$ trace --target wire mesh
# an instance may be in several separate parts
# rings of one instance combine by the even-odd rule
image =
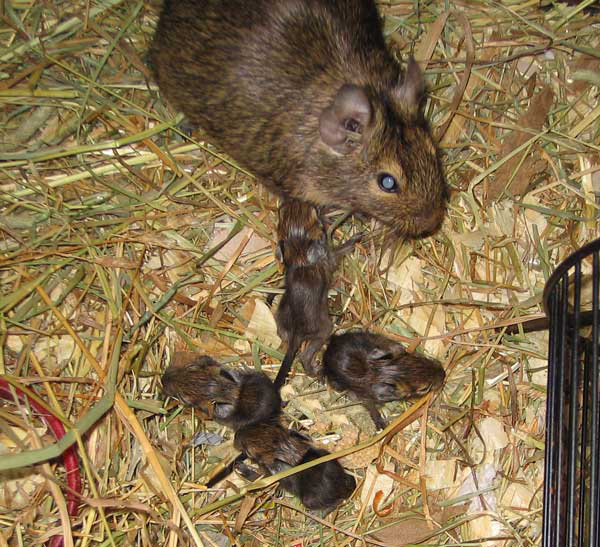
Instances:
[[[598,480],[600,468],[599,393],[599,332],[600,238],[583,247],[560,264],[547,282],[544,294],[545,311],[549,319],[548,385],[544,498],[543,547],[600,547],[600,486]]]

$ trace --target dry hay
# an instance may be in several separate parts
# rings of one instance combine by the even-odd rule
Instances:
[[[370,446],[343,459],[360,483],[354,497],[324,520],[308,514],[295,500],[262,481],[251,487],[236,475],[209,492],[201,485],[231,454],[231,442],[211,447],[191,445],[196,428],[232,440],[230,432],[160,399],[160,372],[184,351],[206,352],[227,363],[275,372],[282,357],[265,297],[281,291],[281,271],[273,256],[277,200],[208,143],[193,140],[177,132],[175,113],[162,102],[142,61],[158,15],[155,3],[119,0],[57,1],[9,0],[0,4],[0,117],[1,372],[9,383],[27,386],[65,422],[80,456],[84,486],[79,515],[69,521],[59,486],[66,486],[61,460],[32,469],[24,466],[48,459],[33,450],[55,442],[44,423],[11,399],[0,406],[2,452],[23,453],[17,460],[1,456],[4,483],[0,484],[0,545],[37,545],[56,533],[77,545],[401,545],[422,540],[428,545],[540,545],[541,528],[547,333],[505,333],[506,327],[540,315],[542,286],[556,263],[598,235],[598,195],[600,191],[599,18],[583,9],[555,3],[542,11],[538,2],[458,2],[446,13],[444,3],[382,2],[388,38],[398,53],[412,51],[427,65],[430,100],[426,108],[442,144],[452,195],[448,218],[436,237],[404,243],[384,253],[377,240],[359,246],[344,262],[330,302],[338,329],[361,326],[386,333],[444,362],[448,383],[426,413],[384,441],[376,437],[362,407],[306,378],[298,366],[286,392],[288,420],[331,451],[349,449],[362,442]],[[343,240],[361,221],[343,223],[334,236]],[[394,419],[410,405],[390,405],[385,412]]]

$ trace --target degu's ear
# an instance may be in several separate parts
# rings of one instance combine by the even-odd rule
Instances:
[[[423,73],[415,59],[411,56],[409,59],[403,82],[396,89],[396,96],[409,112],[416,112],[419,108],[421,102],[425,93],[425,81]]]
[[[372,116],[372,110],[370,102],[364,88],[354,85],[346,84],[339,89],[331,105],[323,110],[320,116],[319,125],[320,135],[323,142],[337,152],[343,154],[349,153],[360,139],[366,126],[370,123]]]

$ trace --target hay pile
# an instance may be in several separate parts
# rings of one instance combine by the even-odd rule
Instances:
[[[230,432],[211,422],[198,422],[190,411],[161,401],[159,378],[165,367],[188,351],[208,353],[223,362],[275,373],[282,357],[270,309],[264,303],[268,294],[281,292],[281,270],[273,255],[277,200],[209,144],[178,133],[175,113],[161,101],[143,61],[159,10],[150,2],[118,0],[57,1],[9,0],[0,4],[0,266],[0,373],[6,385],[26,386],[63,423],[79,455],[84,484],[78,516],[68,519],[64,495],[67,479],[60,459],[46,463],[54,439],[45,421],[9,396],[0,409],[0,545],[36,545],[64,533],[66,545],[404,545],[424,540],[427,545],[540,545],[541,528],[547,334],[505,330],[541,313],[541,290],[556,263],[599,234],[598,199],[600,192],[600,17],[583,9],[595,2],[586,0],[578,7],[532,2],[455,2],[449,12],[444,3],[381,2],[388,37],[398,53],[413,50],[420,61],[428,61],[429,116],[441,141],[452,195],[448,218],[437,236],[383,250],[375,243],[358,246],[341,268],[330,304],[338,330],[361,326],[386,333],[444,362],[448,384],[430,406],[389,405],[386,410],[398,434],[375,437],[365,409],[304,376],[300,367],[286,390],[288,420],[330,451],[346,450],[344,462],[360,483],[354,497],[325,519],[310,517],[294,498],[282,496],[264,480],[251,487],[235,475],[208,492],[201,484],[232,456]],[[225,437],[220,446],[191,446],[196,429]],[[356,220],[344,223],[334,236],[343,240],[355,227],[372,229]]]

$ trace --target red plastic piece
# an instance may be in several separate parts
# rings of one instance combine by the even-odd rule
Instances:
[[[77,452],[73,444],[63,452],[62,457],[66,472],[67,484],[70,490],[66,492],[67,509],[70,516],[76,516],[79,508],[79,500],[76,494],[81,492],[82,484]],[[17,387],[13,386],[18,397],[22,402],[26,401],[38,414],[46,423],[58,441],[65,435],[65,430],[61,421],[28,396]],[[9,400],[15,400],[9,386],[8,382],[0,378],[0,397]],[[53,536],[48,543],[50,547],[64,547],[64,540],[63,536]]]

